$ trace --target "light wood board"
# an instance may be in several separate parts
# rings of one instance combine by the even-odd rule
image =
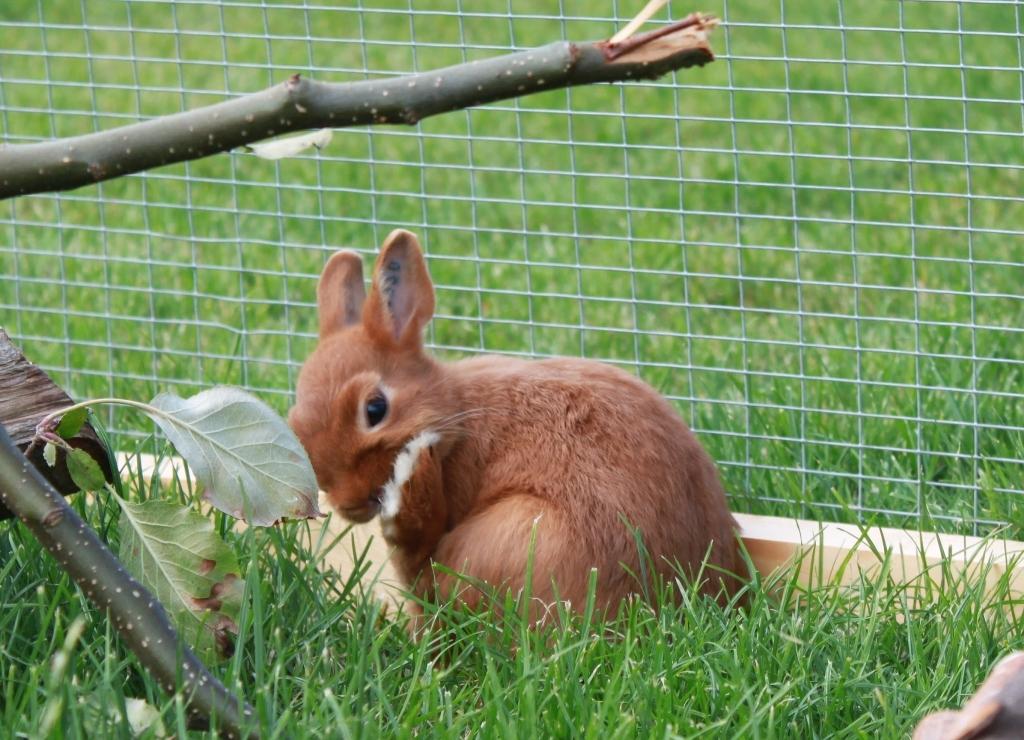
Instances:
[[[962,587],[964,575],[979,575],[990,589],[1002,578],[1008,579],[1012,595],[1024,601],[1024,542],[901,529],[873,527],[736,513],[741,537],[755,567],[766,577],[792,567],[799,567],[799,581],[807,586],[829,583],[852,584],[863,574],[875,575],[883,565],[897,583],[921,583],[925,575],[934,583]],[[372,564],[366,577],[377,579],[373,589],[383,600],[400,602],[400,584],[388,561],[389,550],[381,535],[377,521],[351,526],[335,515],[310,524],[316,541],[319,528],[327,527],[325,537],[329,540],[351,527],[348,537],[326,553],[322,565],[346,572],[353,568],[352,553],[367,550],[367,562]],[[158,474],[165,479],[173,477],[173,466],[182,464],[172,458],[163,460]],[[154,464],[152,459],[144,458],[143,469],[151,471]],[[321,494],[321,509],[326,512],[330,508]]]

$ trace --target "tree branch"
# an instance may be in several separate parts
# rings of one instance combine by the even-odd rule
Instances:
[[[223,731],[232,737],[254,737],[252,710],[248,705],[240,708],[235,698],[206,668],[190,649],[179,639],[159,601],[126,571],[110,551],[46,481],[27,458],[22,455],[4,429],[0,426],[0,501],[14,512],[69,574],[92,602],[101,609],[108,610],[117,629],[138,658],[168,692],[181,691],[192,712],[207,718],[214,718]]]
[[[97,133],[45,142],[0,147],[0,199],[34,193],[71,189],[163,165],[202,158],[284,133],[316,128],[336,128],[372,124],[413,124],[432,115],[541,91],[588,84],[657,77],[669,71],[707,63],[714,58],[706,36],[717,23],[715,18],[695,13],[678,22],[621,41],[559,42],[539,48],[419,74],[345,84],[329,84],[294,76],[266,90],[209,106]]]

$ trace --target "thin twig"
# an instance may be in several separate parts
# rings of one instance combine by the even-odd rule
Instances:
[[[667,4],[669,0],[650,0],[643,9],[624,27],[608,40],[612,43],[619,43],[631,37],[645,23],[663,7]]]
[[[620,42],[609,41],[606,48],[606,56],[612,61],[635,51],[643,49],[649,53],[653,50],[656,54],[661,44],[657,43],[659,39],[667,38],[685,29],[699,26],[704,29],[708,30],[717,26],[717,19],[697,13],[693,13],[678,21],[638,36],[629,37]]]

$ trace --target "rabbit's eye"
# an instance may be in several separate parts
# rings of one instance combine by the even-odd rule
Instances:
[[[387,414],[388,408],[388,403],[386,397],[382,394],[378,392],[367,400],[366,407],[366,414],[368,425],[372,428],[379,424]]]

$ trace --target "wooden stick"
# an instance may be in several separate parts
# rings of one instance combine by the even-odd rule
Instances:
[[[620,43],[632,36],[635,32],[664,6],[670,1],[668,0],[650,0],[643,9],[625,26],[608,40],[612,43]]]
[[[714,59],[706,34],[716,24],[713,18],[695,14],[679,22],[631,38],[621,46],[603,40],[583,43],[559,42],[538,48],[424,73],[343,84],[318,82],[295,75],[272,88],[205,107],[97,133],[30,144],[0,146],[0,199],[34,193],[66,190],[177,162],[193,160],[245,146],[279,134],[312,129],[339,128],[372,124],[414,124],[431,115],[554,89],[603,82],[617,82],[656,77],[673,70],[706,64]]]
[[[180,691],[191,712],[205,719],[214,719],[217,727],[230,738],[258,737],[255,716],[251,707],[237,699],[203,664],[177,634],[160,602],[141,584],[129,574],[107,547],[18,449],[5,431],[0,427],[0,500],[28,527],[51,556],[55,558],[97,608],[109,612],[111,621],[127,644],[164,690],[171,692]]]

